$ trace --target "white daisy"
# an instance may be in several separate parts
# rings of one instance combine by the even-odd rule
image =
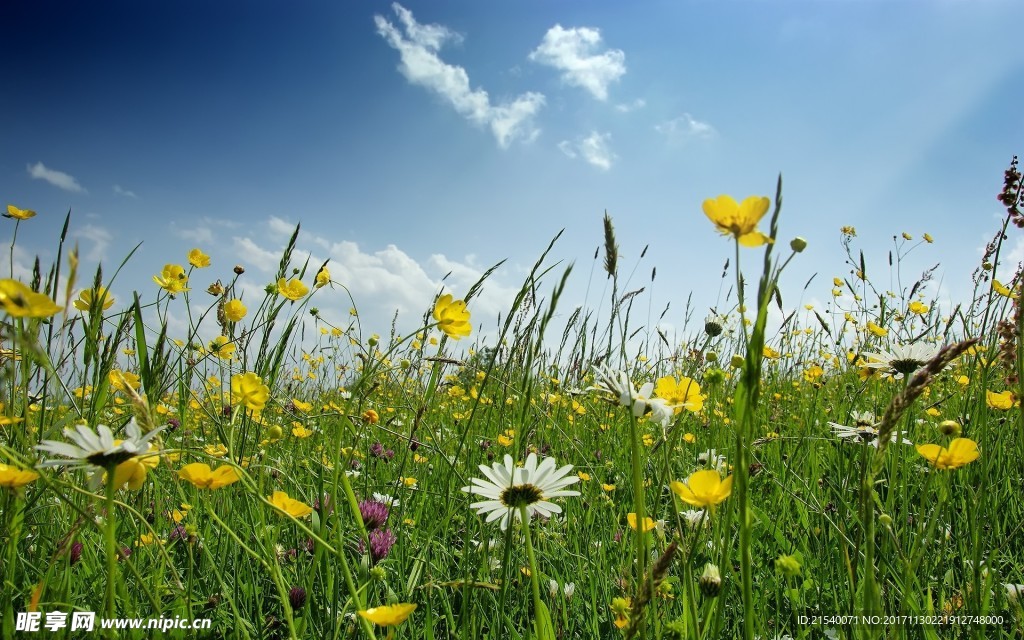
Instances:
[[[568,490],[563,488],[580,481],[577,475],[569,475],[573,468],[570,464],[557,469],[554,458],[546,458],[539,462],[535,453],[530,453],[524,466],[517,469],[511,456],[506,454],[503,463],[495,462],[492,466],[480,465],[479,469],[488,480],[473,478],[470,486],[463,487],[461,491],[488,498],[470,505],[480,515],[488,514],[484,522],[500,521],[501,529],[506,530],[512,517],[521,519],[521,507],[526,507],[527,518],[536,514],[548,517],[561,512],[561,507],[549,501],[551,498],[580,495],[578,491]]]
[[[613,400],[623,406],[630,407],[634,416],[639,417],[648,412],[652,412],[652,420],[664,426],[668,425],[674,414],[673,410],[664,399],[651,397],[655,387],[654,382],[648,382],[641,386],[639,390],[635,388],[627,372],[610,368],[602,364],[597,364],[594,371],[596,384],[588,389],[611,395]]]
[[[76,425],[75,429],[65,428],[64,433],[71,443],[44,439],[35,449],[54,455],[62,456],[66,459],[48,459],[39,464],[43,467],[55,467],[62,466],[70,469],[87,468],[92,470],[90,484],[96,488],[102,481],[104,472],[114,468],[119,464],[144,453],[150,453],[150,440],[166,427],[159,427],[143,435],[136,421],[132,419],[126,426],[123,440],[117,443],[109,426],[99,424],[95,431],[84,425]]]
[[[372,492],[373,499],[391,508],[396,507],[400,505],[400,500],[390,495],[376,492]]]
[[[870,352],[863,352],[864,356],[869,359],[864,365],[865,367],[884,370],[897,378],[912,374],[934,358],[940,350],[939,346],[919,342],[906,345],[895,345],[891,351],[878,353]]]
[[[854,412],[850,415],[854,426],[847,426],[832,422],[827,422],[838,438],[845,439],[858,440],[862,443],[878,448],[879,444],[878,440],[879,430],[874,415],[870,412]],[[892,442],[901,442],[906,445],[913,445],[911,441],[902,437],[907,432],[894,431],[891,437]]]
[[[706,518],[704,509],[696,510],[691,510],[679,512],[682,519],[690,529],[694,529],[703,524],[706,528],[711,522]]]

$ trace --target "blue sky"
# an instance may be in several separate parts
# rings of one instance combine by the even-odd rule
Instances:
[[[908,256],[904,282],[941,261],[932,294],[959,301],[970,293],[970,275],[1004,211],[995,199],[1009,158],[1023,149],[1024,55],[1013,20],[1015,2],[1007,1],[515,2],[365,2],[4,3],[0,10],[0,84],[6,92],[0,107],[0,192],[8,203],[40,212],[19,229],[16,273],[23,275],[35,254],[51,261],[65,212],[72,210],[72,232],[89,264],[101,260],[109,273],[136,243],[144,243],[112,288],[122,302],[133,289],[155,296],[152,275],[198,246],[213,256],[213,267],[193,274],[195,305],[207,305],[205,286],[243,263],[246,294],[254,299],[269,281],[291,229],[302,222],[298,253],[317,265],[329,258],[333,277],[351,289],[369,331],[387,332],[395,308],[413,324],[443,283],[458,297],[490,265],[507,258],[471,311],[490,327],[552,236],[566,228],[551,258],[577,264],[561,309],[563,318],[579,303],[597,307],[604,279],[590,275],[605,209],[615,222],[626,275],[638,265],[629,288],[647,287],[654,318],[671,301],[665,328],[678,331],[690,291],[700,320],[719,295],[721,267],[733,250],[702,215],[701,201],[719,194],[772,196],[778,172],[785,177],[781,238],[803,235],[811,244],[791,265],[783,290],[788,307],[829,302],[832,277],[845,275],[838,228],[853,224],[880,288],[889,288],[885,262],[894,234],[930,232],[936,243],[918,247]],[[347,315],[348,299],[328,291],[315,301],[326,314]],[[1011,237],[1014,259],[1024,259],[1024,244]],[[9,243],[13,221],[4,221],[0,242]],[[814,272],[820,274],[805,294],[799,291]]]

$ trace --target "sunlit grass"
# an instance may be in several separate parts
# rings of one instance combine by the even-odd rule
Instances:
[[[999,263],[1004,235],[1019,217],[1019,183],[1004,198],[1009,214],[975,275],[974,297],[949,310],[924,296],[932,272],[905,284],[900,261],[934,239],[896,236],[892,265],[867,265],[852,226],[838,233],[851,270],[819,284],[827,307],[801,309],[769,327],[768,311],[789,296],[777,286],[782,269],[813,271],[799,260],[806,242],[778,237],[782,181],[774,198],[710,198],[703,211],[735,245],[719,305],[675,343],[630,315],[640,292],[620,290],[618,245],[608,216],[598,271],[609,278],[609,308],[574,310],[558,336],[549,329],[571,269],[548,263],[549,244],[496,328],[472,324],[474,298],[489,273],[468,291],[439,291],[418,328],[406,335],[361,324],[357,303],[324,266],[296,263],[297,228],[262,298],[241,297],[244,269],[215,264],[201,249],[168,260],[150,288],[122,301],[110,293],[120,269],[82,282],[77,256],[58,237],[57,261],[30,281],[0,280],[3,352],[0,423],[1,636],[12,637],[18,612],[85,610],[112,617],[213,619],[211,637],[270,638],[616,638],[949,638],[1016,638],[1024,632],[1019,586],[1024,580],[1024,446],[1020,274]],[[172,336],[166,319],[170,310],[188,315],[188,331]],[[39,224],[31,211],[10,205],[9,225]],[[329,318],[316,307],[328,298],[352,313]],[[888,625],[859,624],[869,615],[917,617]],[[971,624],[966,616],[995,617],[1000,624]],[[167,637],[202,637],[202,632],[171,630]]]

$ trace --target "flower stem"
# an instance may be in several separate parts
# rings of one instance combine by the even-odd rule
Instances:
[[[105,551],[107,566],[107,581],[104,608],[106,619],[112,619],[116,617],[115,602],[115,592],[117,577],[116,521],[114,507],[114,498],[115,490],[114,483],[115,469],[111,466],[107,471],[105,494]],[[109,637],[113,637],[111,630]]]

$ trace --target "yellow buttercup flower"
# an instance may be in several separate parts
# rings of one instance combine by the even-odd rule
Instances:
[[[441,330],[451,338],[457,340],[470,335],[471,331],[470,314],[466,308],[466,303],[462,300],[453,300],[452,294],[445,294],[439,298],[433,311],[433,316]]]
[[[231,392],[232,402],[243,404],[247,408],[253,411],[262,411],[269,398],[270,388],[265,385],[257,374],[250,372],[232,375],[231,384]]]
[[[110,386],[119,391],[127,393],[129,388],[136,391],[139,389],[141,382],[139,376],[131,372],[125,372],[118,369],[112,369],[108,375],[108,379]]]
[[[211,262],[210,260],[210,256],[206,254],[199,248],[193,248],[188,255],[188,261],[193,267],[200,268],[209,267]]]
[[[212,445],[208,445],[204,447],[204,452],[208,455],[218,458],[223,457],[227,455],[228,451],[227,447],[222,444],[218,444]]]
[[[986,403],[988,407],[999,410],[1008,410],[1012,408],[1016,402],[1012,392],[1008,390],[998,393],[986,390]]]
[[[365,619],[379,626],[393,626],[398,625],[405,621],[418,606],[414,603],[398,603],[400,604],[381,606],[358,611],[359,615]]]
[[[703,210],[707,217],[713,222],[720,233],[734,236],[740,244],[747,247],[757,247],[773,240],[756,229],[758,223],[768,210],[771,201],[766,197],[750,196],[738,204],[731,196],[721,195],[714,199],[706,199],[703,204]]]
[[[236,469],[229,465],[223,465],[214,470],[208,465],[204,463],[192,463],[181,468],[178,473],[179,478],[188,482],[201,489],[217,489],[234,483],[240,480]]]
[[[925,458],[931,465],[938,469],[955,469],[965,465],[977,459],[980,455],[976,442],[966,438],[956,438],[950,442],[948,448],[935,444],[918,445],[916,448],[919,454]]]
[[[1017,295],[1009,288],[1001,283],[997,280],[993,279],[992,285],[992,289],[998,294],[1008,298],[1017,298]]]
[[[79,297],[73,303],[74,307],[81,311],[87,312],[91,310],[94,304],[99,305],[104,311],[107,310],[114,304],[115,300],[109,293],[106,287],[101,286],[94,289],[86,289],[80,292]]]
[[[888,330],[878,325],[872,321],[868,321],[867,328],[870,333],[878,337],[884,337],[888,335]]]
[[[133,457],[115,466],[114,472],[113,483],[115,489],[119,489],[127,485],[127,488],[134,491],[141,489],[144,483],[150,464],[139,457]]]
[[[47,295],[35,292],[21,282],[11,279],[2,279],[0,283],[0,303],[5,311],[12,317],[45,318],[53,316],[61,311],[62,307],[58,305]]]
[[[908,307],[910,312],[918,315],[922,315],[928,312],[930,308],[926,305],[917,300],[911,302]]]
[[[320,288],[325,286],[331,282],[331,276],[329,271],[326,266],[325,266],[320,269],[316,275],[315,279],[314,288]]]
[[[33,210],[24,210],[9,204],[7,207],[7,212],[2,214],[5,218],[15,219],[20,221],[29,219],[38,214]]]
[[[713,507],[728,498],[731,493],[733,476],[729,476],[723,480],[717,470],[712,469],[697,471],[690,475],[685,484],[674,480],[670,485],[671,490],[675,493],[685,502],[694,506],[703,507]]]
[[[282,278],[277,283],[279,293],[289,300],[296,301],[305,296],[309,291],[307,287],[297,278],[292,278],[289,282]]]
[[[188,276],[181,265],[171,264],[166,264],[163,268],[161,274],[152,277],[154,282],[167,292],[173,295],[179,293],[190,290],[187,286],[188,280]]]
[[[227,320],[231,322],[238,322],[242,320],[247,313],[247,309],[240,299],[232,299],[224,304],[223,311]]]
[[[268,499],[274,507],[283,512],[296,518],[302,518],[309,515],[313,512],[313,508],[300,501],[292,499],[284,491],[275,491],[272,496]]]
[[[687,377],[682,377],[677,381],[672,375],[657,379],[655,387],[655,395],[663,399],[677,411],[685,409],[691,412],[699,412],[703,407],[703,399],[700,388],[697,382]]]
[[[15,489],[28,484],[39,478],[39,474],[31,470],[24,470],[14,466],[0,463],[0,487]]]
[[[209,343],[208,347],[210,351],[223,360],[230,360],[233,356],[236,350],[236,345],[230,341],[226,336],[221,335],[217,337]]]
[[[645,517],[643,523],[642,529],[639,529],[641,533],[653,530],[655,527],[655,522],[649,517]],[[638,522],[636,513],[631,512],[627,514],[627,521],[630,527],[634,530],[638,530]]]

